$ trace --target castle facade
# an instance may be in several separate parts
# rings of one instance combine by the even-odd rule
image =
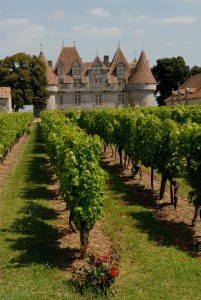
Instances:
[[[60,109],[58,110],[77,109],[87,109],[101,107],[116,107],[139,106],[153,106],[154,100],[154,93],[156,89],[156,81],[151,71],[144,51],[142,51],[138,60],[134,59],[133,63],[128,63],[119,46],[113,58],[110,62],[108,54],[104,56],[103,60],[97,55],[93,61],[89,62],[84,62],[78,53],[76,47],[63,47],[55,65],[53,66],[51,61],[47,61],[43,52],[40,52],[39,57],[46,65],[46,74],[48,83],[47,88],[50,94],[47,104],[47,109],[51,110]]]

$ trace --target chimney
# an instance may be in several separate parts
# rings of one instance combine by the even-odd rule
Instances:
[[[110,66],[109,60],[109,56],[108,55],[104,55],[104,59],[103,60],[105,65],[109,68]]]
[[[48,66],[50,67],[54,66],[53,65],[51,60],[48,60]]]

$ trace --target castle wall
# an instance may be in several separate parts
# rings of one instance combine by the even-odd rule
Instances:
[[[128,89],[130,93],[130,99],[129,104],[132,106],[145,106],[145,107],[154,105],[154,100],[155,84],[132,84],[134,85],[129,85]]]
[[[70,91],[72,92],[62,90],[55,94],[55,108],[58,109],[64,110],[69,109],[90,109],[100,107],[106,107],[110,108],[115,107],[126,107],[129,101],[130,97],[127,92],[124,95],[124,97],[121,102],[119,98],[119,92],[121,91],[101,91],[103,92],[97,91],[79,91],[79,97],[76,91]],[[99,96],[96,95],[99,94]]]

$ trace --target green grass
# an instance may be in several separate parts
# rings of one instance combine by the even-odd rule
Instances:
[[[59,247],[56,227],[58,223],[57,216],[48,202],[48,175],[46,167],[45,151],[39,128],[36,124],[27,142],[19,160],[15,165],[9,179],[8,184],[0,198],[0,299],[16,300],[21,299],[33,300],[60,299],[74,300],[79,299],[91,299],[90,295],[82,298],[74,292],[67,282],[64,261],[61,257],[66,256]],[[200,260],[192,257],[190,253],[183,252],[175,247],[169,228],[174,225],[164,221],[156,219],[149,210],[150,203],[154,200],[154,195],[149,191],[139,190],[136,182],[131,190],[123,183],[119,179],[107,166],[103,165],[109,173],[107,182],[104,230],[115,243],[119,256],[120,274],[117,281],[116,295],[107,299],[150,299],[181,299],[185,300],[200,299],[201,289],[200,283],[201,269]]]
[[[131,192],[124,183],[123,184],[115,174],[111,172],[108,182],[106,217],[107,222],[105,228],[105,230],[112,239],[117,242],[118,251],[120,255],[120,267],[121,273],[118,279],[119,288],[116,299],[200,299],[201,290],[200,282],[201,270],[201,260],[191,257],[191,253],[186,253],[176,248],[169,229],[175,225],[155,218],[149,209],[154,198],[154,194],[147,190],[145,194],[142,187],[139,192],[139,187],[136,183]]]
[[[79,299],[80,297],[74,294],[68,286],[65,272],[60,259],[63,254],[59,248],[57,240],[57,233],[54,226],[57,222],[56,216],[48,202],[48,192],[47,188],[48,182],[48,174],[46,168],[45,150],[42,142],[40,128],[36,124],[28,139],[20,158],[20,161],[16,163],[11,174],[7,185],[0,200],[0,299]]]
[[[191,190],[190,186],[188,184],[184,178],[177,178],[177,180],[179,183],[179,195],[184,196],[182,197],[188,198],[188,194]],[[160,182],[161,180],[161,176],[155,169],[154,174],[154,178],[158,181]],[[151,173],[151,169],[149,168],[145,168],[147,167],[142,166],[142,170],[143,172],[149,174],[147,175],[152,176],[150,175]],[[169,191],[168,189],[170,185],[169,186],[169,181],[167,181],[166,188],[167,191]],[[150,187],[151,185],[151,179],[150,181]]]

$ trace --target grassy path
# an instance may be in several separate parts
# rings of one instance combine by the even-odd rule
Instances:
[[[62,253],[58,241],[58,232],[56,228],[58,219],[48,200],[48,188],[49,178],[45,156],[45,151],[38,126],[33,127],[31,135],[27,140],[19,160],[16,164],[0,199],[0,299],[12,300],[25,299],[29,300],[64,299],[90,299],[89,296],[82,298],[71,290],[67,284],[66,273],[61,264],[59,257]],[[168,231],[161,221],[153,217],[149,209],[141,205],[136,194],[130,191],[126,185],[120,181],[118,177],[110,171],[107,182],[106,197],[106,214],[103,222],[105,232],[116,242],[120,258],[120,274],[118,281],[117,295],[108,299],[136,299],[151,300],[162,299],[166,300],[179,299],[183,300],[200,299],[201,291],[200,281],[201,275],[201,261],[192,257],[188,254],[175,248]]]
[[[20,159],[15,166],[10,177],[7,185],[0,200],[0,299],[69,299],[79,299],[79,297],[73,295],[68,289],[65,278],[65,273],[59,263],[58,255],[59,247],[57,243],[57,231],[55,230],[56,220],[56,216],[53,210],[49,205],[48,200],[48,174],[46,168],[46,162],[44,149],[38,126],[35,125],[24,146]]]
[[[117,241],[121,259],[120,260],[121,277],[119,279],[119,290],[116,299],[150,299],[162,299],[167,300],[178,299],[182,300],[200,299],[201,291],[200,279],[201,277],[201,262],[200,258],[194,258],[188,253],[176,248],[172,235],[169,230],[172,226],[171,222],[165,222],[155,217],[149,209],[149,204],[153,201],[151,191],[150,194],[144,193],[143,188],[136,183],[131,190],[116,174],[112,168],[105,164],[104,168],[110,172],[108,183],[108,187],[106,207],[106,223],[105,230],[112,240]]]

